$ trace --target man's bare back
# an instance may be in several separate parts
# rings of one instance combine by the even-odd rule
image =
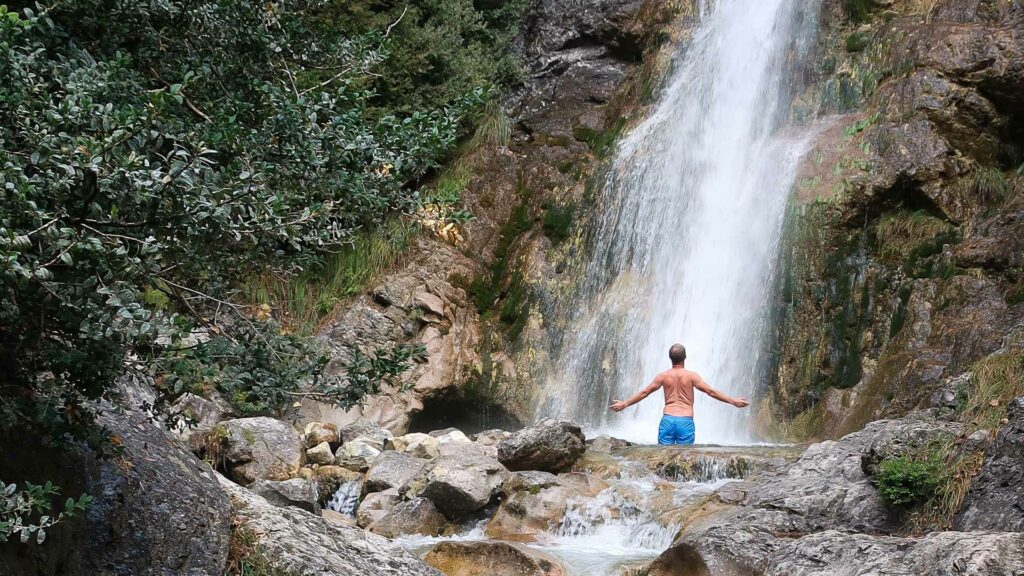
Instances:
[[[612,410],[617,412],[642,400],[660,388],[664,390],[664,414],[673,416],[686,417],[693,417],[694,388],[720,401],[728,403],[740,408],[749,406],[749,402],[744,398],[733,398],[710,387],[698,373],[686,369],[681,366],[674,367],[657,375],[647,387],[626,401],[617,401],[611,406]]]
[[[638,403],[660,388],[664,390],[664,418],[659,430],[659,443],[693,444],[694,388],[722,402],[741,408],[749,406],[748,399],[741,397],[734,398],[709,386],[700,375],[683,367],[686,356],[685,348],[680,344],[674,344],[670,350],[669,356],[673,364],[672,368],[657,375],[649,385],[625,401],[615,400],[609,408],[617,413],[632,405]],[[666,440],[664,432],[667,428],[678,427],[679,423],[665,423],[669,418],[680,418],[687,419],[682,425],[689,428],[684,440],[676,441]]]

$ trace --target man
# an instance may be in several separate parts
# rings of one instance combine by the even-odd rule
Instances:
[[[609,408],[617,413],[641,401],[660,388],[664,389],[665,410],[659,428],[658,442],[662,445],[690,445],[694,444],[695,430],[693,418],[694,388],[717,400],[742,408],[749,406],[748,400],[742,397],[734,398],[712,388],[697,373],[684,368],[686,353],[684,346],[678,343],[672,345],[669,351],[672,368],[657,375],[652,383],[626,401],[616,400]]]

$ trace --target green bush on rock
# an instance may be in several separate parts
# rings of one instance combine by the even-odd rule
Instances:
[[[904,457],[882,461],[874,480],[875,484],[884,502],[893,507],[909,507],[921,504],[931,499],[941,483],[941,462],[934,459],[918,460]]]

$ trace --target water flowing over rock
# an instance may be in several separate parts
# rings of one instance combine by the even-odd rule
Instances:
[[[731,0],[699,5],[701,21],[676,56],[654,111],[620,140],[598,198],[588,264],[564,332],[564,341],[539,403],[542,415],[557,414],[630,440],[653,444],[661,408],[652,400],[615,415],[606,409],[614,398],[627,398],[650,381],[657,372],[669,368],[668,347],[677,340],[688,346],[690,363],[709,383],[737,396],[754,396],[754,385],[768,375],[774,265],[780,246],[785,210],[803,140],[782,134],[796,77],[793,68],[807,56],[815,34],[819,3],[782,0],[748,2]],[[703,397],[697,399],[697,442],[748,442],[748,413]]]
[[[303,452],[301,440],[298,433],[287,423],[269,417],[255,417],[230,420],[223,422],[218,427],[225,431],[223,458],[230,477],[243,485],[262,479],[273,480],[285,480],[295,473],[302,464]]]
[[[561,472],[570,469],[586,450],[585,438],[579,426],[571,422],[548,419],[515,433],[510,437],[498,443],[498,460],[510,470],[539,470],[551,472]]]
[[[439,544],[426,555],[425,561],[443,572],[447,576],[562,576],[564,573],[560,566],[548,559],[537,557],[536,553],[529,553],[508,543],[492,542],[444,542]]]
[[[309,576],[441,576],[439,572],[428,566],[397,545],[380,536],[355,528],[333,523],[299,509],[275,507],[259,496],[221,477],[221,486],[232,497],[236,514],[246,526],[259,535],[259,544],[275,568]]]
[[[985,450],[985,458],[981,471],[973,481],[953,527],[959,530],[994,530],[1024,532],[1024,397],[1019,397],[1010,404],[1007,424],[999,431],[995,441]]]

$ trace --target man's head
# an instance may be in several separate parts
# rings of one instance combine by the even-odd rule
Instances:
[[[681,344],[677,343],[670,346],[669,355],[670,359],[673,365],[682,365],[686,358],[686,348]]]

